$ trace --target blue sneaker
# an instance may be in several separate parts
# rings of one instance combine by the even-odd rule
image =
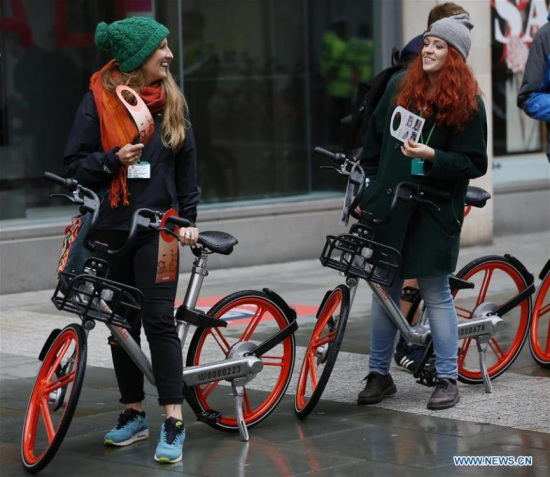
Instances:
[[[166,419],[164,424],[161,427],[160,440],[157,446],[155,455],[154,457],[155,461],[163,463],[175,463],[182,460],[183,446],[185,438],[185,428],[183,423],[180,419],[173,418]]]
[[[112,446],[126,446],[138,441],[149,438],[148,421],[145,412],[141,412],[131,409],[127,409],[122,413],[120,414],[116,426],[111,429],[104,437],[104,444]]]

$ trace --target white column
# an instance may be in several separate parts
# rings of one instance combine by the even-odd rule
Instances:
[[[491,44],[491,19],[490,2],[486,0],[456,0],[455,3],[459,4],[469,13],[474,26],[472,32],[472,47],[468,59],[468,63],[473,70],[482,92],[487,114],[488,128],[488,138],[487,151],[489,158],[489,164],[487,174],[481,178],[471,181],[471,185],[481,187],[493,194],[492,167],[493,152],[492,103]],[[461,240],[462,245],[471,245],[479,243],[488,243],[492,241],[493,233],[493,203],[491,199],[483,209],[474,208],[465,219]],[[439,3],[443,3],[447,0],[403,0],[403,36],[405,44],[415,36],[427,30],[427,20],[430,9]]]

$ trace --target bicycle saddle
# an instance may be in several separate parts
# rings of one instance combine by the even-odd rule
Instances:
[[[473,186],[468,186],[465,201],[466,206],[472,206],[480,208],[484,207],[487,201],[491,198],[491,194],[481,188]]]
[[[217,253],[225,255],[228,255],[232,253],[234,245],[238,243],[237,239],[228,233],[217,231],[206,231],[199,234],[197,243],[201,245],[206,250],[212,253]]]

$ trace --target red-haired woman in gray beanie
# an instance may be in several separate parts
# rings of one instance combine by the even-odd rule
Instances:
[[[168,44],[169,29],[149,17],[132,17],[110,24],[100,23],[96,28],[95,42],[100,49],[112,52],[114,58],[91,77],[90,88],[79,107],[64,157],[64,165],[69,176],[94,189],[108,191],[102,202],[95,235],[115,250],[126,240],[133,212],[142,206],[163,212],[173,209],[182,217],[195,223],[199,198],[197,183],[195,142],[192,129],[185,119],[186,101],[168,70],[173,56]],[[182,354],[173,319],[173,308],[177,286],[177,267],[170,279],[158,280],[157,269],[161,244],[157,232],[139,232],[133,249],[124,256],[110,258],[110,279],[137,287],[143,292],[145,299],[140,320],[131,321],[133,338],[140,344],[141,322],[149,343],[155,380],[159,396],[158,401],[166,414],[155,456],[156,461],[171,463],[181,461],[185,431],[182,419]],[[148,420],[142,407],[144,397],[144,376],[114,338],[110,337],[113,362],[124,408],[115,427],[104,436],[105,445],[125,446],[149,437]],[[115,91],[118,85],[124,85],[134,90],[144,102],[152,115],[154,123],[139,134],[130,113]],[[198,237],[197,228],[181,228],[181,244],[188,245],[195,243]]]
[[[360,162],[371,181],[359,206],[377,218],[385,216],[397,184],[404,181],[414,182],[450,193],[450,200],[433,199],[438,209],[402,201],[397,212],[387,225],[376,227],[376,240],[399,250],[402,256],[400,276],[388,291],[395,303],[399,303],[403,279],[417,277],[421,295],[427,307],[436,360],[435,365],[438,382],[428,402],[428,409],[443,409],[455,406],[459,402],[457,357],[458,339],[456,314],[447,276],[454,271],[457,263],[466,191],[470,179],[485,175],[487,168],[487,130],[485,109],[476,80],[466,62],[471,47],[470,30],[474,27],[465,13],[434,22],[425,34],[422,52],[410,65],[405,73],[392,79],[371,120]],[[358,404],[372,404],[394,394],[397,390],[389,371],[397,329],[378,300],[374,298],[371,317],[371,350],[366,388],[358,395]],[[390,133],[392,116],[398,106],[419,117],[417,123],[425,121],[421,130],[397,139]]]

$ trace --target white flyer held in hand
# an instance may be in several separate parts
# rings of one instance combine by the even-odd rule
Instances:
[[[392,115],[390,123],[390,134],[397,139],[405,143],[408,139],[414,142],[418,142],[425,120],[421,117],[411,112],[400,106],[397,106]],[[398,121],[398,127],[394,130],[394,124]]]

